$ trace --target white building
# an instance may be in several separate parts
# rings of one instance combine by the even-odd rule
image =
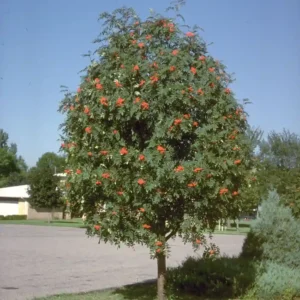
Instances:
[[[56,209],[52,211],[49,209],[35,209],[31,208],[28,201],[29,195],[28,193],[29,185],[22,185],[18,186],[14,186],[10,187],[0,188],[0,215],[8,216],[9,215],[26,215],[28,219],[48,219],[50,216],[55,218],[62,219],[63,216],[62,209]]]
[[[28,201],[27,201],[29,197],[28,193],[28,189],[29,185],[19,185],[21,186],[16,186],[10,187],[0,188],[0,215],[5,215],[3,216],[12,215],[28,215],[28,211],[29,205]]]

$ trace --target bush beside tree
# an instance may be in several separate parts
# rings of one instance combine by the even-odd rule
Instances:
[[[245,241],[242,252],[241,257],[250,260],[257,261],[260,265],[257,269],[257,276],[253,288],[248,294],[259,299],[292,299],[296,296],[300,296],[300,239],[300,221],[294,217],[291,209],[284,206],[278,194],[273,190],[262,204],[258,220],[254,224]]]
[[[225,298],[234,298],[243,296],[253,284],[255,280],[256,272],[255,264],[248,259],[233,257],[222,257],[214,259],[208,258],[196,258],[190,257],[178,267],[169,269],[168,271],[167,282],[168,291],[175,293],[182,293],[194,295],[201,297],[208,297],[215,299],[220,297]]]
[[[292,300],[296,298],[294,297],[300,296],[300,270],[297,268],[293,268],[274,262],[270,261],[266,261],[264,264],[257,268],[257,273],[255,281],[252,288],[245,297],[245,299],[274,300]]]
[[[168,290],[176,292],[182,292],[203,297],[210,297],[214,298],[222,297],[257,300],[291,300],[300,295],[300,258],[299,254],[300,244],[300,223],[298,219],[294,217],[292,210],[284,205],[284,202],[275,191],[271,191],[267,199],[263,201],[259,218],[254,222],[246,239],[240,256],[231,258],[225,257],[214,259],[208,257],[199,259],[190,257],[177,268],[172,268],[168,270]]]
[[[290,208],[282,205],[279,196],[275,191],[270,192],[268,197],[262,204],[261,211],[259,215],[259,219],[254,223],[249,234],[246,239],[243,247],[242,256],[245,256],[249,258],[257,258],[263,260],[269,260],[293,268],[300,268],[300,252],[296,249],[300,249],[300,222],[294,217]]]

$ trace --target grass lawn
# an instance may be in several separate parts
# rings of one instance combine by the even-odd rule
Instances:
[[[223,231],[218,231],[218,225],[216,229],[214,232],[214,234],[230,234],[232,235],[247,234],[250,230],[251,223],[252,225],[254,221],[253,220],[249,221],[245,221],[243,220],[239,222],[239,227],[238,231],[237,229],[233,222],[231,223],[231,227]]]
[[[236,228],[227,228],[229,229],[222,231],[216,230],[215,229],[214,234],[220,234],[239,235],[244,234],[246,235],[250,230],[250,225],[249,227],[245,227],[239,228],[238,232]]]
[[[130,285],[119,289],[113,290],[106,290],[102,291],[85,293],[75,294],[64,294],[60,295],[41,298],[37,298],[34,300],[152,300],[156,299],[156,285],[151,283],[151,284],[148,283],[144,284]],[[193,300],[200,299],[204,300],[205,299],[197,297],[190,295],[177,295],[176,300]]]
[[[48,226],[70,227],[77,228],[85,228],[85,226],[83,222],[79,217],[78,219],[66,220],[51,220],[49,224],[47,220],[0,220],[0,224],[8,224],[27,225]]]
[[[232,235],[246,235],[250,230],[250,228],[244,228],[244,229],[237,231],[235,230],[237,229],[230,229],[222,231],[217,231],[219,230],[214,231],[213,235],[217,234]]]
[[[47,220],[0,220],[0,225],[3,224],[30,225],[43,226],[52,226],[65,227],[82,228],[86,228],[83,221],[79,218],[74,218],[76,219],[68,220],[56,220],[50,221],[50,223],[49,224]],[[249,232],[251,222],[247,221],[249,222],[242,222],[240,223],[240,227],[238,231],[235,227],[228,228],[228,229],[223,231],[215,230],[214,234],[229,234],[233,235],[246,234]]]

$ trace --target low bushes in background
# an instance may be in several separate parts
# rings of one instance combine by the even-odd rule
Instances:
[[[239,223],[238,227],[241,228],[249,228],[251,225],[250,221],[249,223]],[[237,227],[237,223],[233,222],[234,223],[230,223],[230,225],[232,228],[236,228]],[[252,220],[251,222],[253,222]]]
[[[0,220],[25,220],[27,219],[27,215],[10,215],[6,216],[0,215]]]

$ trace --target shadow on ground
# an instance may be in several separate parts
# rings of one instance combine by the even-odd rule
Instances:
[[[157,299],[156,295],[157,291],[156,286],[156,280],[154,279],[152,280],[142,282],[132,285],[128,285],[114,291],[113,293],[116,297],[116,299],[133,300],[153,300]],[[190,294],[180,294],[176,293],[176,296],[168,290],[167,295],[168,299],[185,300],[210,300],[207,298],[205,298]],[[224,299],[218,299],[221,300],[226,300]]]
[[[138,300],[136,299],[145,300],[151,300],[155,299],[156,295],[156,281],[154,278],[153,280],[149,280],[141,282],[136,284],[130,285],[125,286],[114,291],[113,294],[118,295],[122,295],[123,299]]]

